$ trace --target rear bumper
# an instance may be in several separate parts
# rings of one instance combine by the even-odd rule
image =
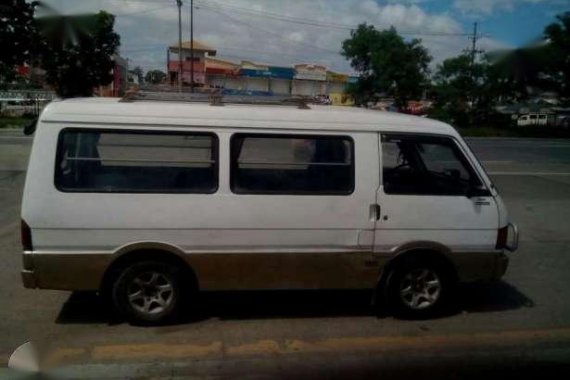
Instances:
[[[22,281],[25,288],[33,288],[63,290],[95,290],[99,289],[102,277],[111,260],[111,255],[105,254],[81,254],[59,253],[45,253],[25,252],[23,259],[23,269],[21,272]]]

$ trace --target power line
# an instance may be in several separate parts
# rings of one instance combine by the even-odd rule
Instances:
[[[232,54],[225,54],[225,53],[219,55],[219,59],[226,59],[226,58],[243,61],[252,60],[254,59],[252,58],[244,55]],[[256,59],[256,63],[261,65],[266,64],[271,64],[271,62],[279,62],[272,59],[269,59],[265,62],[262,61],[258,63]],[[327,65],[327,62],[322,60],[314,61],[316,60],[311,60],[312,63],[319,63],[323,65]],[[237,65],[239,65],[239,63],[235,62],[231,62]],[[280,66],[286,66],[285,64],[281,63]],[[292,63],[291,66],[293,65]]]
[[[164,4],[168,2],[165,0],[112,0],[116,2],[127,3],[131,2],[132,3],[148,3],[146,4],[155,3],[160,3]],[[111,0],[107,0],[105,1],[109,1]]]
[[[259,16],[275,20],[318,27],[327,28],[346,30],[351,30],[356,29],[359,25],[354,25],[325,22],[318,22],[310,19],[281,15],[276,13],[256,10],[230,5],[218,2],[214,0],[207,1],[207,3],[200,1],[200,7],[212,10],[221,10],[218,8],[224,8],[241,13],[253,16]],[[399,34],[406,35],[440,36],[469,36],[469,33],[434,32],[424,31],[407,31],[398,31]],[[386,27],[374,26],[380,29],[384,29]]]
[[[222,11],[216,10],[209,8],[203,8],[219,14],[225,17],[234,22],[245,26],[252,29],[256,29],[264,33],[264,34],[271,35],[282,40],[293,44],[302,45],[309,47],[309,48],[319,50],[331,54],[339,54],[339,52],[334,50],[311,44],[300,41],[293,40],[282,35],[257,26],[255,26],[235,18]]]
[[[232,47],[220,46],[220,49],[234,51],[239,51],[257,53],[266,54],[270,54],[274,55],[277,54],[281,56],[302,57],[310,57],[308,56],[314,57],[314,54],[309,52],[305,53],[292,53],[274,52],[266,50],[254,49],[245,49]]]
[[[246,8],[228,4],[214,0],[208,0],[208,2],[199,1],[200,8],[208,9],[213,11],[227,9],[240,13],[252,16],[257,16],[279,21],[324,28],[344,30],[351,30],[356,29],[359,25],[355,25],[327,22],[318,22],[310,19],[284,15],[277,13]],[[402,35],[425,36],[442,36],[453,37],[466,36],[471,37],[472,33],[452,32],[409,31],[405,30],[399,30],[398,33]],[[116,2],[128,2],[154,4],[160,3],[164,4],[166,0],[113,0]],[[371,24],[379,29],[384,29],[387,27]],[[140,13],[151,12],[149,11],[141,11]],[[130,14],[119,15],[121,16],[130,15]],[[154,9],[159,10],[160,8]],[[137,14],[138,12],[132,13]]]
[[[223,10],[223,8],[254,16],[261,16],[265,18],[288,22],[307,25],[322,27],[336,28],[341,29],[350,29],[350,27],[345,26],[336,24],[328,23],[318,23],[311,20],[299,18],[294,18],[289,16],[285,16],[269,12],[259,11],[238,7],[217,3],[213,6],[208,3],[201,2],[200,7],[206,8],[212,10]]]
[[[305,58],[313,57],[315,53],[308,52],[290,53],[278,52],[260,49],[238,48],[234,46],[221,45],[217,45],[218,50],[226,50],[248,52],[254,53],[269,54],[277,54],[281,56],[301,57],[307,57]],[[121,51],[131,53],[135,53],[155,50],[165,45],[162,42],[161,43],[137,44],[129,44],[126,49],[121,49]],[[241,57],[239,58],[252,59],[247,57]]]
[[[159,7],[150,9],[132,12],[128,13],[119,14],[115,14],[113,15],[119,17],[132,16],[142,14],[149,13],[164,9],[171,8],[170,6],[163,6]]]

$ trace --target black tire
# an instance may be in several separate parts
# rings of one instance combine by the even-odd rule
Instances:
[[[171,321],[176,317],[183,303],[185,291],[182,285],[181,270],[172,264],[158,261],[145,261],[132,264],[122,271],[112,286],[112,301],[118,312],[130,322],[137,324],[159,324]]]
[[[445,265],[428,260],[412,259],[400,263],[390,272],[386,286],[386,293],[388,305],[396,317],[411,319],[425,319],[440,316],[447,308],[453,292],[454,284],[452,275]],[[416,307],[411,306],[416,303]],[[416,282],[412,281],[415,277]]]

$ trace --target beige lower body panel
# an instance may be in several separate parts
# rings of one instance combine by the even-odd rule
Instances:
[[[502,252],[467,252],[463,253],[452,253],[450,256],[456,267],[458,278],[460,282],[489,281],[500,279],[505,273],[508,265],[508,257]]]
[[[47,289],[70,290],[98,290],[104,273],[113,260],[113,254],[85,253],[79,253],[75,254],[65,253],[61,254],[55,253],[38,253],[32,255],[31,262],[32,264],[36,287]]]
[[[187,260],[197,275],[201,289],[211,290],[242,289],[308,289],[331,288],[369,288],[374,286],[378,276],[381,260],[370,253],[353,252],[355,253],[269,253],[243,254],[207,254],[189,255]]]
[[[197,275],[200,289],[205,290],[301,289],[361,289],[374,287],[384,266],[395,255],[387,254],[373,254],[369,252],[349,252],[347,253],[206,253],[188,254],[183,257]],[[32,253],[27,261],[31,264],[23,270],[24,286],[49,289],[72,290],[99,290],[104,273],[115,257],[111,254],[81,253],[74,254]],[[508,261],[503,253],[499,252],[448,253],[448,256],[454,262],[460,282],[498,279],[504,274]]]

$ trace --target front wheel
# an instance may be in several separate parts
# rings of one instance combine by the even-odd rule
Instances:
[[[449,273],[442,266],[426,261],[417,260],[408,262],[395,268],[391,274],[387,289],[390,305],[397,316],[412,318],[427,318],[435,316],[441,313],[447,305],[452,291],[453,284]]]
[[[131,322],[140,323],[161,323],[173,318],[179,310],[182,299],[182,291],[179,271],[177,267],[167,263],[147,261],[133,264],[126,268],[119,276],[114,284],[112,291],[113,302],[118,311]]]

